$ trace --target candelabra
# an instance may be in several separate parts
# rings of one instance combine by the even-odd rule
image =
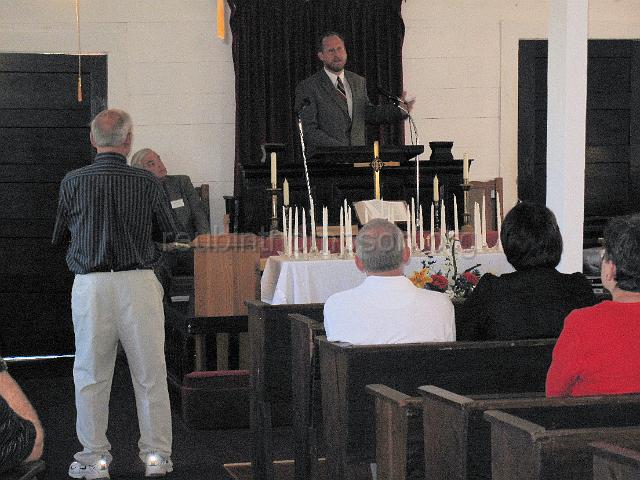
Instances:
[[[471,216],[469,212],[469,191],[472,185],[468,182],[460,185],[464,191],[463,200],[464,205],[463,206],[463,224],[461,230],[464,232],[471,232],[474,230],[470,224],[470,220]]]

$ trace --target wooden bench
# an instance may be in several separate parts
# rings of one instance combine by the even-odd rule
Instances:
[[[636,480],[640,478],[640,440],[636,443],[631,441],[627,446],[633,448],[626,448],[619,445],[603,442],[595,442],[590,444],[593,454],[593,480]]]
[[[488,410],[483,417],[491,423],[492,479],[497,480],[529,480],[556,479],[591,480],[593,476],[592,450],[588,443],[601,440],[625,446],[630,443],[636,445],[640,439],[640,395],[635,395],[635,400],[630,401],[628,396],[612,395],[612,396],[559,399],[548,399],[541,405],[503,410]]]
[[[276,415],[283,420],[290,418],[292,397],[291,382],[291,352],[290,313],[302,313],[321,321],[323,317],[323,304],[272,305],[256,300],[246,301],[248,312],[248,326],[251,357],[251,367],[250,422],[252,437],[252,461],[253,479],[258,480],[273,480],[272,416]]]
[[[351,464],[374,461],[375,453],[374,401],[364,387],[369,384],[384,384],[403,393],[415,393],[421,385],[432,384],[447,388],[467,384],[484,385],[487,393],[498,392],[502,384],[496,379],[505,375],[515,378],[514,382],[529,386],[539,377],[539,373],[529,374],[530,365],[548,364],[554,340],[537,340],[490,342],[457,342],[366,346],[353,346],[330,342],[321,336],[319,340],[323,417],[327,451],[329,479],[350,479],[348,469]]]

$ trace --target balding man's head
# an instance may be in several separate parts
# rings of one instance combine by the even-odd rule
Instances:
[[[357,236],[356,241],[356,254],[359,258],[365,272],[386,272],[399,269],[403,264],[404,237],[401,231],[396,225],[383,219],[373,219],[361,228]]]
[[[130,135],[132,132],[132,120],[128,113],[119,109],[109,109],[101,112],[95,117],[91,123],[91,135],[92,143],[96,148],[103,147],[110,147],[123,148],[125,144],[131,140]]]

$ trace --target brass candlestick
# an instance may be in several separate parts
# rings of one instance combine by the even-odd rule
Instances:
[[[271,233],[276,233],[279,231],[278,226],[278,193],[282,189],[275,187],[270,187],[265,189],[271,196],[271,210],[272,212],[270,229]]]
[[[464,191],[463,200],[464,203],[463,208],[463,223],[461,231],[466,232],[472,232],[473,228],[470,224],[469,201],[468,197],[470,188],[471,188],[471,184],[468,182],[460,185]]]

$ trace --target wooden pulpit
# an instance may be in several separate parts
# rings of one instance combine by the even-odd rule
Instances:
[[[260,255],[258,237],[252,234],[224,234],[220,235],[200,235],[193,241],[194,249],[194,279],[195,301],[195,317],[233,316],[246,315],[247,311],[244,301],[248,299],[257,299],[258,291],[257,287]]]

